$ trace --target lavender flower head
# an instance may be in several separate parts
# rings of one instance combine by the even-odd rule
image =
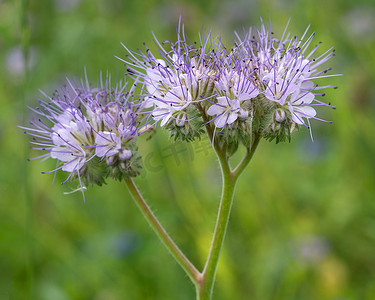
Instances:
[[[316,117],[315,106],[328,106],[334,108],[330,103],[326,104],[317,99],[316,96],[326,96],[321,91],[327,88],[338,88],[330,85],[322,86],[315,82],[322,78],[331,77],[340,75],[325,75],[333,68],[320,68],[324,63],[334,56],[334,49],[331,48],[316,58],[315,53],[320,46],[321,42],[308,51],[308,49],[314,37],[314,33],[307,38],[308,26],[300,39],[296,36],[291,37],[287,30],[287,25],[280,39],[274,38],[271,29],[267,31],[262,21],[261,30],[250,29],[242,40],[237,34],[244,63],[254,72],[253,80],[264,100],[272,102],[273,117],[270,125],[265,129],[266,137],[273,138],[276,133],[277,140],[285,138],[296,125],[303,125],[310,129],[310,119],[324,120]]]
[[[338,75],[325,75],[331,68],[320,67],[334,55],[333,47],[318,57],[314,56],[321,43],[308,50],[315,34],[307,37],[308,27],[300,39],[287,33],[287,25],[280,39],[274,38],[271,29],[267,31],[262,21],[261,30],[251,29],[244,32],[244,38],[237,34],[238,42],[229,50],[219,37],[212,37],[210,32],[200,33],[199,43],[191,42],[185,35],[183,25],[179,24],[177,31],[177,41],[173,43],[168,41],[161,43],[155,38],[155,42],[159,51],[159,56],[155,56],[146,46],[146,52],[132,52],[125,47],[129,54],[125,60],[129,74],[141,79],[143,83],[141,87],[144,97],[140,108],[149,115],[150,121],[168,129],[172,135],[178,136],[185,140],[190,140],[199,137],[203,125],[207,128],[211,126],[221,140],[238,140],[239,135],[246,146],[254,134],[278,142],[290,139],[291,132],[300,125],[310,128],[310,119],[325,121],[316,116],[315,106],[331,106],[318,100],[316,96],[324,96],[323,89],[336,87],[330,85],[322,86],[315,82],[323,78]]]
[[[43,159],[52,158],[58,161],[56,169],[44,173],[51,173],[60,170],[70,173],[64,183],[70,178],[78,178],[81,186],[91,184],[103,184],[107,176],[120,180],[125,176],[136,176],[139,172],[140,166],[140,159],[135,142],[138,135],[137,107],[129,101],[133,91],[127,92],[125,84],[117,83],[112,88],[110,76],[108,75],[105,83],[99,78],[98,88],[91,88],[87,81],[74,82],[68,79],[68,85],[56,92],[51,98],[43,93],[47,100],[39,100],[39,107],[32,109],[39,117],[30,122],[31,127],[20,127],[26,130],[25,133],[31,136],[33,149],[47,152],[31,159]]]
[[[123,60],[127,65],[127,73],[143,80],[143,97],[142,108],[149,112],[150,122],[154,124],[159,122],[161,127],[167,127],[174,136],[190,141],[201,134],[203,121],[199,119],[202,102],[207,101],[213,97],[214,84],[217,60],[215,50],[219,51],[220,42],[212,37],[210,33],[204,32],[200,34],[199,48],[196,42],[190,43],[185,34],[183,26],[180,22],[177,32],[177,41],[173,43],[169,41],[159,42],[155,37],[155,42],[158,48],[160,56],[156,58],[146,45],[146,53],[131,51],[124,46],[128,52],[127,59]]]
[[[39,108],[32,110],[41,117],[33,121],[30,128],[23,127],[32,138],[33,149],[47,152],[35,158],[52,158],[58,161],[57,167],[49,173],[61,170],[70,173],[64,182],[70,178],[78,178],[81,186],[94,183],[101,185],[108,176],[120,180],[125,177],[138,175],[141,167],[141,159],[136,146],[137,135],[158,124],[168,130],[175,139],[190,141],[200,137],[205,129],[215,147],[233,155],[240,142],[249,150],[255,141],[264,138],[278,142],[290,140],[292,131],[300,126],[310,127],[310,119],[325,121],[316,116],[315,106],[334,107],[319,100],[325,93],[321,90],[337,87],[329,85],[319,85],[320,79],[339,75],[325,75],[332,69],[322,67],[334,54],[333,47],[321,55],[316,55],[320,43],[308,50],[315,34],[307,35],[309,26],[300,39],[287,33],[287,25],[280,39],[274,37],[269,24],[269,32],[262,21],[261,30],[252,28],[244,32],[243,37],[236,33],[237,42],[228,49],[219,36],[213,37],[210,32],[201,31],[198,43],[189,40],[180,21],[177,31],[177,42],[165,41],[161,43],[155,38],[158,55],[154,55],[147,46],[145,51],[132,52],[124,46],[128,53],[124,61],[127,66],[127,76],[134,79],[131,90],[127,92],[125,84],[116,83],[112,88],[109,74],[104,84],[100,76],[98,86],[92,89],[87,81],[72,82],[68,79],[68,86],[40,103]]]

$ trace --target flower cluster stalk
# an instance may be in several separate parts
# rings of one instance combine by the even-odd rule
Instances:
[[[219,159],[220,163],[223,184],[220,205],[214,232],[209,253],[207,259],[202,275],[201,282],[198,283],[197,292],[197,299],[202,300],[206,300],[211,299],[212,292],[214,284],[215,276],[220,255],[223,245],[228,224],[233,201],[233,197],[236,180],[230,170],[228,163],[222,164],[223,159]],[[217,153],[218,156],[223,156],[223,153]]]
[[[239,177],[253,156],[260,140],[259,136],[256,136],[250,149],[248,149],[243,159],[236,168],[232,172],[229,162],[229,158],[225,151],[225,147],[220,148],[216,143],[215,151],[218,158],[222,176],[223,185],[218,215],[212,240],[210,249],[203,271],[199,272],[197,269],[176,244],[158,220],[144,199],[131,178],[125,178],[125,183],[130,193],[144,216],[154,231],[174,258],[184,270],[196,287],[197,300],[210,300],[212,296],[216,273],[221,251],[223,247],[226,231],[228,226],[236,183]]]
[[[132,196],[138,207],[149,224],[160,239],[172,255],[185,271],[192,281],[195,282],[199,279],[200,275],[199,271],[195,267],[183,253],[176,244],[158,220],[146,202],[131,178],[126,178],[124,181],[129,191]]]
[[[225,153],[216,152],[219,159],[222,176],[222,180],[223,184],[220,205],[210,250],[202,275],[201,282],[198,283],[197,292],[197,299],[202,300],[207,300],[211,299],[215,280],[216,272],[221,251],[223,247],[226,231],[228,226],[235,188],[238,178],[251,160],[259,143],[260,138],[256,137],[250,149],[246,153],[243,159],[233,172],[231,169],[228,160],[225,156]]]

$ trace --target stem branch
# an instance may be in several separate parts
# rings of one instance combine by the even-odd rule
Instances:
[[[229,158],[226,153],[226,145],[224,144],[222,148],[218,147],[214,147],[220,164],[223,181],[223,186],[221,199],[214,234],[212,240],[210,249],[203,272],[197,287],[197,300],[211,300],[218,263],[221,251],[223,247],[226,232],[228,225],[233,199],[234,192],[236,183],[239,177],[251,160],[258,145],[260,140],[260,135],[257,135],[252,143],[251,148],[247,150],[245,156],[235,169],[232,172],[229,163]]]
[[[232,172],[233,176],[237,179],[239,176],[245,169],[251,160],[260,141],[260,135],[256,135],[252,144],[251,147],[246,149],[246,153],[242,160]]]
[[[127,178],[124,180],[130,193],[144,216],[154,231],[172,255],[185,271],[195,285],[199,280],[201,274],[179,248],[172,239],[161,224],[153,213],[148,205],[145,201],[131,178]]]

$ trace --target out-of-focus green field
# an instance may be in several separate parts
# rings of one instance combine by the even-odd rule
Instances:
[[[26,158],[38,155],[28,146],[28,139],[16,125],[26,124],[30,115],[25,105],[35,106],[39,88],[50,94],[63,82],[65,76],[82,76],[85,65],[91,81],[95,83],[97,70],[124,73],[124,65],[113,56],[125,57],[120,41],[135,51],[144,42],[154,49],[151,30],[162,40],[174,40],[176,26],[180,13],[191,40],[196,39],[203,23],[231,45],[234,39],[233,30],[260,24],[259,17],[267,18],[270,13],[275,36],[280,36],[291,15],[291,33],[301,35],[309,23],[316,33],[315,44],[323,40],[322,51],[335,46],[337,56],[325,65],[334,67],[333,73],[344,73],[343,77],[325,79],[325,83],[339,86],[339,90],[329,90],[325,100],[337,106],[337,111],[319,108],[319,115],[335,122],[330,124],[313,121],[314,144],[310,139],[308,131],[303,129],[295,134],[292,143],[278,144],[262,142],[249,168],[239,181],[227,237],[218,270],[214,299],[289,300],[375,300],[375,5],[373,1],[318,0],[312,1],[274,0],[262,1],[196,0],[186,1],[56,0],[30,1],[0,0],[0,289],[0,299],[27,299],[50,300],[83,299],[106,300],[129,299],[176,299],[187,300],[195,298],[192,284],[153,233],[135,206],[122,183],[111,181],[105,187],[89,187],[84,204],[81,193],[63,194],[77,188],[77,183],[60,184],[68,174],[59,173],[53,186],[53,175],[39,174],[55,167],[54,161],[27,162]],[[177,144],[173,150],[166,134],[159,131],[150,142],[141,140],[146,172],[136,180],[155,212],[183,250],[201,269],[208,249],[217,211],[221,180],[218,166],[208,143]],[[22,52],[28,53],[28,72]]]

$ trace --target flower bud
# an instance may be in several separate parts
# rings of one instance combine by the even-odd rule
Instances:
[[[111,156],[107,158],[106,161],[107,165],[110,166],[114,165],[116,158],[115,160],[115,156]]]
[[[281,123],[285,121],[286,119],[286,114],[284,110],[280,109],[276,109],[274,113],[274,118],[275,122]]]
[[[131,151],[127,149],[121,149],[123,150],[119,151],[119,159],[122,161],[129,160],[133,155]]]
[[[186,121],[186,113],[181,113],[179,114],[178,114],[175,121],[176,121],[176,125],[180,127],[184,126]]]
[[[249,112],[248,111],[241,108],[239,112],[239,113],[238,117],[242,119],[246,119],[249,115]]]
[[[271,127],[273,131],[279,131],[281,127],[280,123],[272,123]]]

